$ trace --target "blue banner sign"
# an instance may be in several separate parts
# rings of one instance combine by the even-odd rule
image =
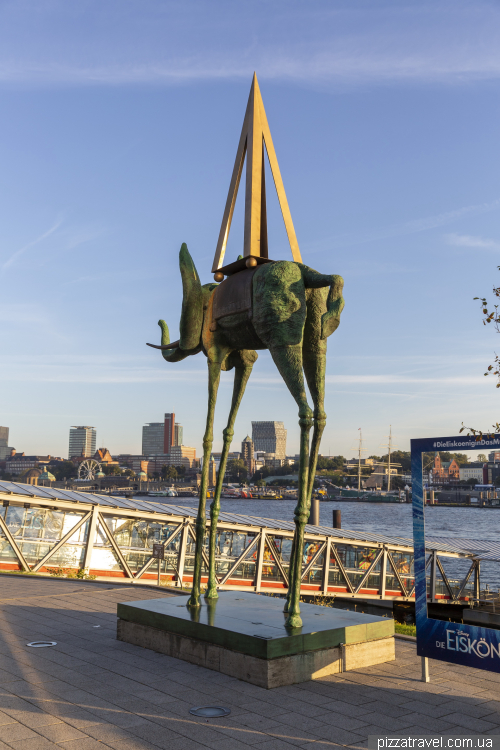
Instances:
[[[424,510],[422,453],[442,450],[455,452],[465,450],[500,449],[500,435],[495,435],[490,439],[486,438],[476,442],[474,437],[466,436],[417,439],[411,440],[414,558],[415,582],[415,605],[418,655],[486,670],[500,672],[500,630],[491,629],[467,624],[436,620],[428,617]]]

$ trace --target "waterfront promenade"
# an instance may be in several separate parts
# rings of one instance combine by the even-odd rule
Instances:
[[[1,650],[0,655],[0,750],[49,750],[57,747],[69,750],[154,750],[159,747],[168,750],[285,750],[295,748],[323,750],[337,746],[366,747],[368,735],[402,734],[469,733],[500,734],[500,675],[430,661],[431,684],[420,683],[420,664],[413,642],[397,640],[396,661],[271,691],[116,640],[116,602],[176,595],[144,587],[0,575]],[[227,706],[232,712],[226,718],[208,721],[189,715],[190,707],[207,704]],[[55,648],[32,649],[25,644],[41,639],[57,641]]]

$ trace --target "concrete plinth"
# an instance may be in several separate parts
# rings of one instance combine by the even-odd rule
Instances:
[[[208,668],[266,688],[270,688],[302,682],[349,670],[392,660],[395,656],[393,620],[307,604],[301,604],[302,628],[288,630],[284,628],[283,600],[238,592],[222,592],[218,601],[195,610],[186,607],[188,596],[118,604],[118,639]]]

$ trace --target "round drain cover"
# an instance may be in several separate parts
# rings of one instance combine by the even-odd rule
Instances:
[[[190,714],[206,718],[213,718],[225,716],[230,714],[230,709],[222,707],[216,706],[202,706],[191,708],[189,711]]]
[[[34,647],[49,647],[57,645],[57,642],[41,641],[35,641],[27,644],[27,646]]]

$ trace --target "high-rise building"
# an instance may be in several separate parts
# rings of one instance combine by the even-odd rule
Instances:
[[[252,421],[252,438],[255,451],[262,451],[275,454],[276,459],[286,459],[286,442],[287,432],[284,426],[283,422],[263,421]]]
[[[184,466],[187,468],[193,468],[197,466],[198,462],[196,458],[196,448],[187,446],[172,446],[170,452],[167,454],[151,456],[148,465],[148,474],[153,474],[155,471],[160,472],[163,466]]]
[[[164,422],[159,423],[149,423],[143,426],[142,433],[142,455],[147,457],[156,455],[160,455],[164,453]]]
[[[164,422],[158,423],[149,423],[143,427],[142,442],[142,455],[147,456],[156,456],[169,454],[173,446],[181,446],[183,443],[183,426],[175,422],[175,413],[165,413]]]
[[[96,451],[96,431],[94,427],[90,426],[72,426],[69,435],[69,458],[84,456],[87,457],[92,457]]]
[[[253,474],[255,471],[254,446],[252,439],[247,435],[241,445],[241,460],[244,461],[247,467],[249,474]]]
[[[196,463],[196,449],[188,446],[172,446],[170,453],[170,461],[171,465],[187,465],[192,468]]]
[[[11,449],[8,445],[9,435],[9,427],[0,426],[0,460],[4,460],[10,455]]]
[[[164,424],[164,442],[163,453],[167,455],[170,451],[172,446],[175,445],[175,413],[165,413]]]
[[[241,454],[238,452],[229,452],[227,456],[227,464],[229,464],[233,461],[241,459]],[[210,460],[214,460],[218,471],[221,459],[221,452],[212,452],[211,455]],[[203,455],[200,459],[200,464],[203,465]]]

